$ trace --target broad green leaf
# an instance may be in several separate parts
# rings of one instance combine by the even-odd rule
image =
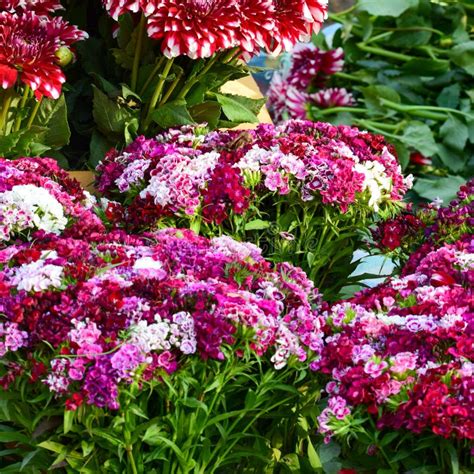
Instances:
[[[126,124],[132,120],[137,114],[136,112],[132,112],[124,106],[120,105],[94,86],[93,87],[94,94],[93,113],[95,121],[100,131],[107,136],[111,134],[121,137],[124,131]]]
[[[410,8],[417,7],[419,3],[419,0],[359,0],[357,4],[359,10],[363,11],[367,11],[369,14],[377,16],[388,16],[397,17]]]
[[[467,71],[470,75],[474,76],[474,41],[468,41],[454,47],[450,52],[450,57],[453,62]]]
[[[463,150],[469,137],[469,131],[467,125],[456,117],[450,116],[440,129],[440,135],[446,145],[455,149],[456,150]]]
[[[215,96],[217,100],[222,107],[224,113],[231,122],[240,123],[258,123],[259,120],[257,114],[266,101],[265,99],[250,99],[242,96],[227,94],[220,94],[216,93]]]
[[[62,94],[57,100],[47,99],[43,99],[34,122],[34,125],[41,127],[47,128],[43,141],[43,144],[50,148],[59,148],[69,143],[71,134],[68,123],[67,110],[64,94]]]
[[[415,74],[428,77],[429,76],[437,76],[445,73],[449,71],[449,61],[445,60],[430,59],[418,58],[414,58],[403,65],[402,70],[406,72],[411,74]]]
[[[185,125],[191,125],[195,123],[187,108],[185,100],[175,100],[167,103],[155,110],[151,116],[154,122],[158,124],[161,128],[166,129],[173,127],[177,127]]]
[[[90,147],[90,154],[89,163],[94,169],[104,157],[105,155],[114,145],[113,143],[108,141],[106,137],[96,130],[94,130],[91,138]]]
[[[459,84],[454,84],[444,88],[441,92],[437,99],[437,104],[441,107],[454,108],[458,108],[461,91],[461,88]]]
[[[217,126],[222,112],[221,106],[216,102],[211,101],[207,101],[190,107],[189,112],[193,119],[197,123],[207,123],[210,130],[214,130]]]
[[[379,85],[370,86],[361,88],[361,92],[363,93],[366,104],[369,109],[373,109],[379,113],[387,113],[387,108],[382,104],[381,100],[385,99],[398,104],[401,100],[400,95],[392,88],[387,86]]]
[[[417,121],[412,121],[404,131],[401,141],[406,145],[413,148],[428,157],[430,157],[436,154],[438,150],[433,133],[428,125]]]
[[[65,410],[64,413],[64,417],[63,426],[64,434],[66,434],[70,431],[71,431],[73,425],[75,414],[75,412],[71,410]]]
[[[438,198],[443,200],[442,201],[446,204],[456,197],[456,194],[460,186],[465,183],[465,179],[459,176],[452,176],[451,175],[444,177],[436,177],[436,179],[418,178],[415,183],[414,190],[422,197],[428,200],[432,201]]]
[[[318,452],[320,460],[323,465],[338,458],[338,457],[341,452],[341,448],[338,444],[332,441],[328,444],[323,444],[319,447]]]

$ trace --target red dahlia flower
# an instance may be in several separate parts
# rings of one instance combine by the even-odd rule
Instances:
[[[310,38],[310,33],[319,31],[321,25],[327,14],[327,0],[273,0],[276,8],[275,19],[274,44],[269,48],[275,53],[279,53],[282,49],[289,50],[299,41],[306,41]]]
[[[61,46],[69,46],[74,42],[87,37],[85,33],[70,25],[60,18],[52,19],[36,15],[32,12],[26,12],[21,15],[4,12],[0,14],[0,82],[3,89],[12,88],[18,79],[30,87],[38,95],[56,99],[60,96],[62,85],[65,81],[65,77],[58,63],[57,52]]]
[[[19,13],[24,12],[34,12],[39,15],[45,15],[47,14],[63,8],[59,1],[53,0],[0,0],[0,11],[3,12]]]
[[[252,53],[260,48],[265,47],[269,44],[269,37],[274,27],[273,14],[274,16],[275,7],[272,0],[239,0],[240,19],[241,25],[238,34],[238,40],[240,45],[243,50]]]
[[[237,32],[240,25],[238,6],[235,0],[159,0],[153,12],[148,19],[148,33],[150,37],[162,41],[161,48],[164,55],[168,57],[174,57],[185,55],[193,59],[210,57],[217,51],[231,48],[237,45]]]
[[[119,16],[128,12],[138,12],[143,5],[143,0],[103,0],[102,2],[105,8],[114,20],[118,20]]]

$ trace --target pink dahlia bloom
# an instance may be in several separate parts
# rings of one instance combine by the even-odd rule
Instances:
[[[326,89],[323,89],[315,93],[310,95],[310,97],[315,105],[316,105],[320,108],[345,107],[350,106],[355,106],[355,100],[353,95],[344,88],[330,88]]]
[[[26,12],[35,12],[36,14],[43,15],[50,13],[63,8],[60,2],[55,0],[0,0],[0,11],[5,12],[17,13]]]
[[[21,15],[4,12],[0,14],[0,85],[5,89],[13,87],[18,80],[31,87],[37,96],[44,96],[56,99],[60,96],[65,77],[59,65],[56,53],[61,46],[69,46],[76,41],[88,37],[85,33],[70,25],[60,18],[51,19],[37,15],[32,12],[26,12]]]
[[[185,55],[193,59],[210,57],[217,51],[229,49],[237,45],[237,36],[240,25],[240,17],[236,0],[163,0],[156,3],[156,7],[148,19],[148,36],[161,41],[161,48],[164,55],[168,57],[174,57]]]
[[[287,99],[286,103],[289,116],[294,119],[307,119],[307,105],[309,101],[309,96],[307,93],[299,91],[297,88],[290,86],[287,91]]]

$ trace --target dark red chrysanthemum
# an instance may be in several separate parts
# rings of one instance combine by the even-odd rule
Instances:
[[[17,13],[28,12],[33,12],[39,15],[46,15],[55,11],[63,8],[60,2],[56,0],[0,0],[0,11],[3,12]]]
[[[174,57],[185,55],[193,59],[210,57],[217,51],[229,49],[237,45],[237,34],[240,22],[237,0],[158,0],[153,12],[148,19],[148,33],[151,38],[161,40],[161,48],[164,55],[168,57]]]
[[[59,18],[52,19],[27,12],[21,15],[4,12],[0,14],[0,85],[5,89],[13,87],[18,80],[31,87],[37,96],[44,96],[55,99],[60,96],[65,77],[58,63],[57,51],[63,46],[69,46],[76,41],[83,39],[88,36],[83,32]]]

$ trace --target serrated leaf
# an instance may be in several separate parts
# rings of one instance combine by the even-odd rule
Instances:
[[[456,117],[450,116],[440,129],[440,135],[446,145],[454,149],[459,151],[463,150],[469,137],[469,131],[467,125]]]
[[[40,107],[33,123],[35,126],[46,128],[47,130],[44,136],[42,143],[49,148],[59,148],[69,143],[71,135],[70,129],[68,123],[67,108],[64,93],[56,100],[48,99],[44,98],[41,103]]]
[[[450,57],[453,62],[457,65],[461,67],[467,72],[474,77],[474,41],[468,41],[454,47],[450,52]]]
[[[430,157],[436,154],[438,150],[433,133],[428,125],[417,121],[411,121],[405,130],[401,139],[405,145],[413,148],[421,153],[426,157]]]

